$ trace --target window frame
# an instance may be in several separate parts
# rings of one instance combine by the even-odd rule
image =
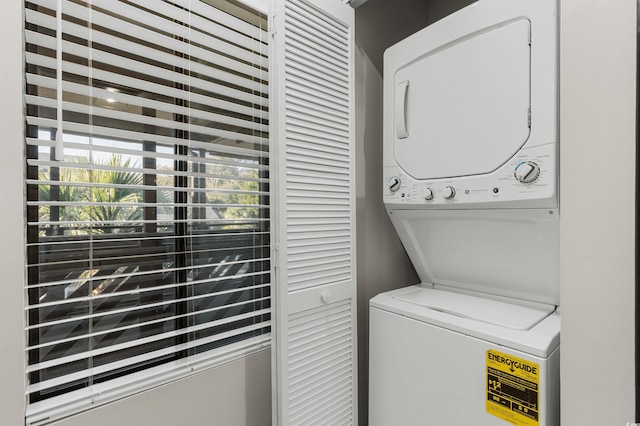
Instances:
[[[194,373],[200,369],[246,355],[268,346],[270,326],[259,331],[264,338],[254,349],[248,349],[239,345],[230,344],[228,350],[221,350],[214,361],[206,360],[207,356],[199,356],[194,349],[184,349],[163,360],[134,368],[132,374],[113,373],[114,380],[123,378],[125,383],[129,377],[134,382],[146,372],[156,376],[147,385],[128,387],[139,390],[156,385],[158,377],[164,377],[168,380]],[[267,155],[257,155],[259,173],[257,195],[259,199],[260,211],[263,215],[257,223],[258,243],[253,245],[256,265],[261,264],[261,272],[266,281],[261,288],[262,297],[270,297],[271,289],[270,229],[269,160]],[[188,192],[191,188],[188,176],[175,173],[174,178],[174,216],[176,245],[175,256],[179,283],[187,283],[189,247],[193,242],[188,239],[194,235],[187,226],[190,201]],[[26,183],[27,254],[27,270],[26,289],[35,284],[40,284],[42,258],[38,247],[41,237],[38,226],[40,213],[39,184]],[[158,153],[156,141],[135,141],[141,145],[143,168],[143,184],[145,188],[142,192],[143,218],[140,234],[158,233],[158,205],[157,190],[151,189],[155,187],[156,173],[146,173],[155,169],[155,157],[143,155],[147,152]],[[190,326],[188,317],[190,290],[190,285],[176,285],[177,314],[178,330]],[[175,144],[174,157],[186,156],[187,160],[175,159],[175,171],[189,173],[189,162],[193,161],[189,144],[190,133],[177,129],[175,137],[186,140],[185,144]],[[38,325],[39,321],[29,307],[37,304],[42,294],[27,291],[27,348],[39,343],[38,330],[29,327]],[[40,154],[38,146],[26,144],[26,180],[37,181],[40,170],[37,165],[29,164],[29,160],[37,160]],[[183,364],[185,359],[193,359],[193,364],[177,375],[166,367],[168,363]],[[40,129],[35,125],[26,123],[26,137],[38,138]],[[28,352],[27,366],[36,364],[40,357],[37,351]],[[27,102],[26,116],[37,116],[37,108]],[[187,342],[187,334],[178,333],[174,347]],[[27,83],[25,93],[38,96],[37,87]],[[60,221],[60,210],[56,208],[51,211],[51,222]],[[255,310],[270,306],[270,301],[264,302],[255,301]],[[49,400],[36,394],[30,405]],[[40,380],[39,371],[26,373],[36,380]],[[262,322],[270,323],[270,313],[262,314]],[[52,167],[51,181],[60,179],[54,171],[58,167]],[[185,117],[174,114],[175,122],[184,122]],[[56,185],[50,185],[51,202],[54,195]],[[32,421],[38,423],[38,410]],[[143,111],[143,115],[152,115],[152,111]],[[116,398],[128,395],[132,391],[127,391]],[[27,72],[35,65],[27,64]],[[178,104],[185,101],[176,98]],[[89,239],[101,239],[93,235]],[[92,381],[86,377],[84,383]],[[50,149],[52,155],[55,148]]]

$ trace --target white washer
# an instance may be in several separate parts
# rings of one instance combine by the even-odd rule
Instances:
[[[559,425],[559,315],[549,312],[554,307],[518,304],[434,289],[419,285],[383,294],[372,300],[370,311],[370,425],[485,426],[510,424],[504,419],[511,419],[515,425]],[[532,375],[521,369],[531,365],[538,370]],[[504,362],[496,359],[503,356]]]
[[[559,354],[560,348],[559,277],[557,0],[480,0],[390,47],[384,54],[384,202],[393,223],[423,283],[378,295],[370,301],[370,425],[381,425],[559,425]]]

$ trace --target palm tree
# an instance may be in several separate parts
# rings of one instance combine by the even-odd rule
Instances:
[[[89,188],[76,184],[83,181],[81,175],[86,168],[71,166],[73,167],[58,167],[58,175],[57,194],[52,197],[51,185],[45,184],[38,185],[38,195],[39,201],[57,202],[63,204],[52,207],[50,203],[45,203],[39,207],[40,222],[47,222],[52,220],[51,215],[52,209],[57,209],[57,221],[62,222],[70,223],[87,221],[90,217],[86,208],[71,205],[72,202],[85,201],[89,199]],[[68,157],[65,162],[77,164],[88,164],[86,157]],[[51,172],[48,168],[49,170],[39,172],[39,181],[49,181]]]
[[[91,187],[90,196],[91,206],[89,214],[93,224],[92,230],[97,233],[120,232],[130,232],[134,230],[132,224],[142,219],[143,215],[143,209],[138,203],[142,201],[142,190],[138,188],[143,184],[143,178],[141,173],[122,170],[135,167],[130,158],[123,161],[122,154],[113,154],[106,162],[97,164],[101,166],[108,166],[104,169],[100,168],[89,171],[89,180],[94,183],[109,184],[104,186]],[[119,226],[122,222],[126,226]]]
[[[78,206],[68,205],[58,206],[59,222],[75,223],[91,222],[91,228],[81,227],[82,231],[74,230],[73,233],[101,233],[134,231],[132,224],[143,218],[143,208],[138,204],[142,199],[142,191],[139,189],[143,182],[142,174],[126,170],[137,166],[129,159],[123,160],[122,155],[112,154],[108,160],[95,162],[97,168],[83,167],[60,167],[57,200],[51,200],[51,185],[39,185],[39,201],[45,201],[67,203],[78,203]],[[39,208],[42,221],[50,221],[51,206],[47,203]],[[88,164],[88,159],[84,157],[70,157],[64,162],[71,162],[77,164]],[[39,176],[40,180],[49,180],[49,173],[41,172]],[[99,186],[91,186],[85,184],[103,184]]]

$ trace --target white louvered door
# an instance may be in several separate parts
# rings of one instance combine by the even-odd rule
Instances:
[[[272,110],[275,114],[271,122],[275,148],[274,219],[275,296],[274,399],[274,425],[357,425],[355,226],[355,160],[353,144],[353,70],[354,10],[340,0],[287,0],[273,2],[272,30]]]

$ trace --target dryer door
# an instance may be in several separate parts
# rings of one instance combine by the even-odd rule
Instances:
[[[504,164],[522,147],[529,137],[530,85],[530,20],[516,19],[468,35],[441,45],[398,70],[394,77],[394,154],[397,164],[407,173],[416,179],[446,178],[490,173]]]

